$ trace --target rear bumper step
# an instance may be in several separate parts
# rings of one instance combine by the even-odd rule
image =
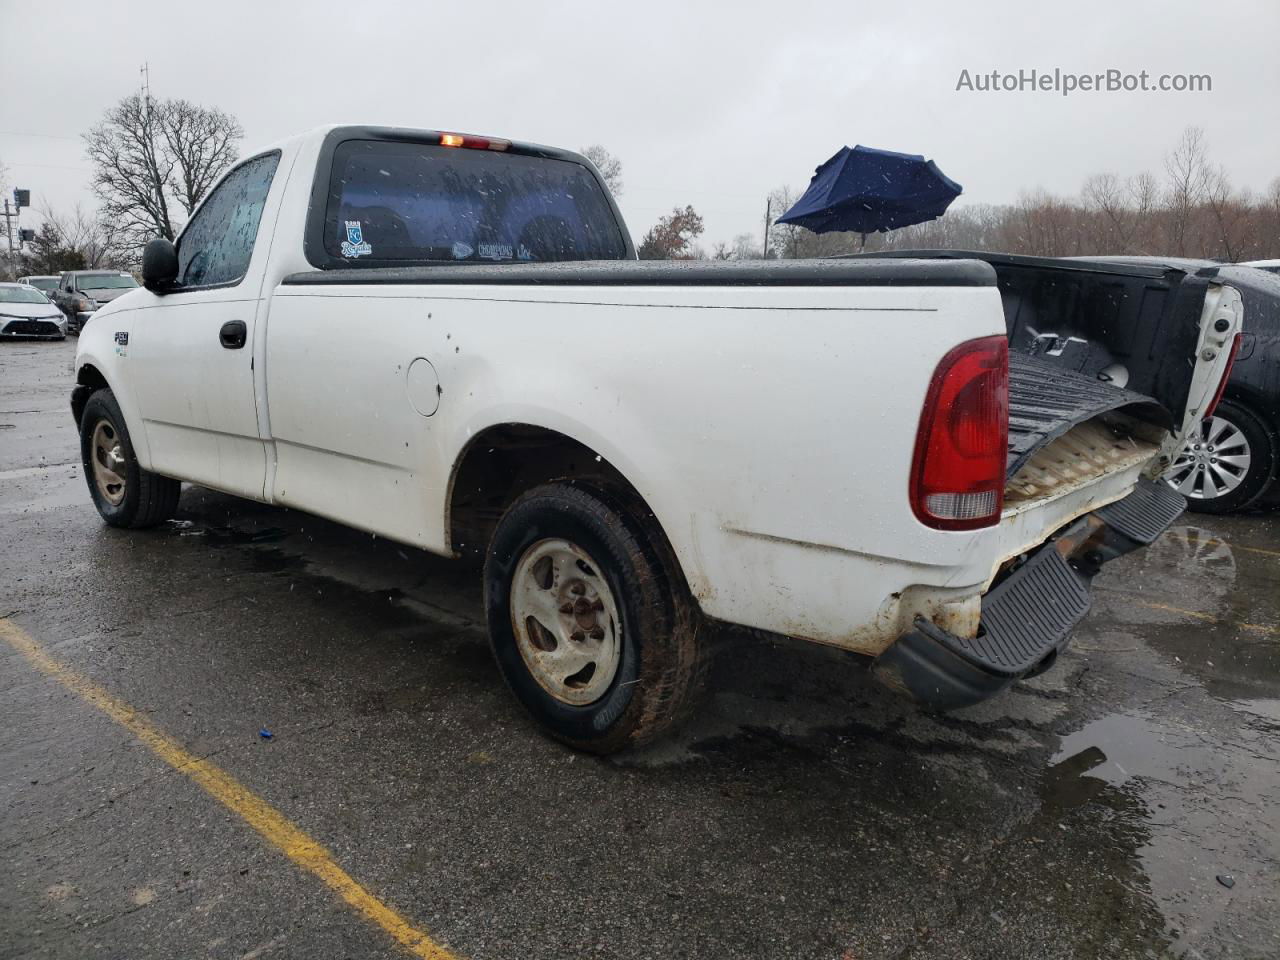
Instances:
[[[1079,519],[1034,551],[983,598],[979,635],[973,638],[957,637],[922,618],[874,661],[873,672],[884,684],[930,707],[949,710],[987,699],[1017,679],[1046,670],[1069,640],[1070,632],[1090,610],[1090,582],[1103,563],[1153,542],[1185,510],[1185,500],[1165,485],[1143,479],[1128,497]]]

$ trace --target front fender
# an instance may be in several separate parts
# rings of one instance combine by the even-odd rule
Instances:
[[[137,461],[145,469],[151,469],[152,461],[148,440],[128,370],[129,343],[137,313],[132,310],[112,310],[94,317],[81,332],[74,363],[76,382],[72,389],[71,402],[78,429],[84,405],[93,391],[104,386],[112,391],[121,409]]]

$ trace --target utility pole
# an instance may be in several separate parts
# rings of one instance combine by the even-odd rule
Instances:
[[[19,215],[17,211],[11,212],[9,198],[4,199],[4,216],[6,225],[5,230],[8,243],[8,250],[11,260],[14,253],[13,239],[11,227],[11,219]]]
[[[140,85],[140,93],[144,128],[147,133],[148,139],[150,139],[151,121],[150,102],[151,98],[149,76],[149,62],[144,62],[139,72],[142,79]]]
[[[764,222],[764,242],[762,254],[763,259],[768,259],[769,241],[769,235],[771,216],[771,198],[767,198],[766,205],[766,212]]]

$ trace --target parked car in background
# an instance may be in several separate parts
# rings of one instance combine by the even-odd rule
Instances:
[[[1134,349],[1123,324],[1094,329],[1097,352],[1128,356],[1125,388],[1072,367],[1077,355],[1004,321],[1012,300],[995,263],[904,261],[640,262],[611,195],[588,160],[567,151],[451,132],[336,126],[285,141],[234,166],[194,212],[177,243],[153,239],[143,255],[144,288],[105,306],[78,343],[72,404],[90,496],[106,523],[123,528],[154,526],[175,513],[182,480],[312,513],[431,552],[482,558],[486,617],[497,664],[512,691],[547,732],[579,748],[604,753],[648,740],[686,714],[702,673],[711,622],[817,641],[873,658],[875,675],[889,687],[933,708],[969,705],[1050,666],[1089,607],[1089,584],[1104,562],[1150,543],[1184,510],[1185,500],[1155,479],[1218,392],[1241,321],[1240,295],[1216,278],[1145,267],[1045,261],[1037,268],[1037,329],[1089,330],[1093,314],[1077,285],[1120,291],[1116,306],[1163,349]],[[1135,295],[1154,286],[1168,294],[1160,301]]]
[[[13,338],[66,339],[66,320],[45,294],[35,287],[22,283],[0,283],[0,337]]]
[[[60,279],[60,275],[33,275],[19,278],[18,282],[35,287],[50,296],[58,287]]]
[[[1165,481],[1188,497],[1189,507],[1196,512],[1219,514],[1280,501],[1280,260],[1258,261],[1248,264],[1224,264],[1208,260],[1178,258],[1134,257],[1106,259],[1110,262],[1151,265],[1215,277],[1240,292],[1244,310],[1244,323],[1233,364],[1218,406],[1189,440],[1165,476]]]
[[[90,270],[86,271],[67,271],[62,274],[53,298],[67,319],[69,331],[78,334],[100,306],[113,300],[130,290],[137,288],[138,284],[130,273],[119,271]]]

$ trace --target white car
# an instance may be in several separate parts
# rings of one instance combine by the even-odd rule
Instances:
[[[970,704],[1050,665],[1089,606],[1089,583],[1103,562],[1153,541],[1184,508],[1183,498],[1154,480],[1213,401],[1242,323],[1240,297],[1229,285],[1175,271],[1042,260],[998,284],[1001,267],[970,259],[640,263],[612,198],[588,160],[567,151],[460,133],[332,126],[251,154],[213,188],[175,243],[153,239],[144,253],[144,286],[101,307],[78,344],[73,405],[91,498],[108,524],[149,527],[175,514],[182,481],[323,516],[438,554],[482,557],[488,629],[499,668],[514,693],[548,733],[576,747],[602,753],[646,741],[687,713],[702,675],[709,629],[718,622],[824,643],[867,657],[888,686],[934,708]],[[1140,310],[1139,337],[1114,319]]]
[[[18,282],[33,286],[45,293],[50,295],[59,287],[60,275],[30,275],[18,278]]]
[[[0,283],[0,337],[11,338],[63,340],[66,335],[66,319],[58,308],[45,294],[35,287],[22,283]]]

